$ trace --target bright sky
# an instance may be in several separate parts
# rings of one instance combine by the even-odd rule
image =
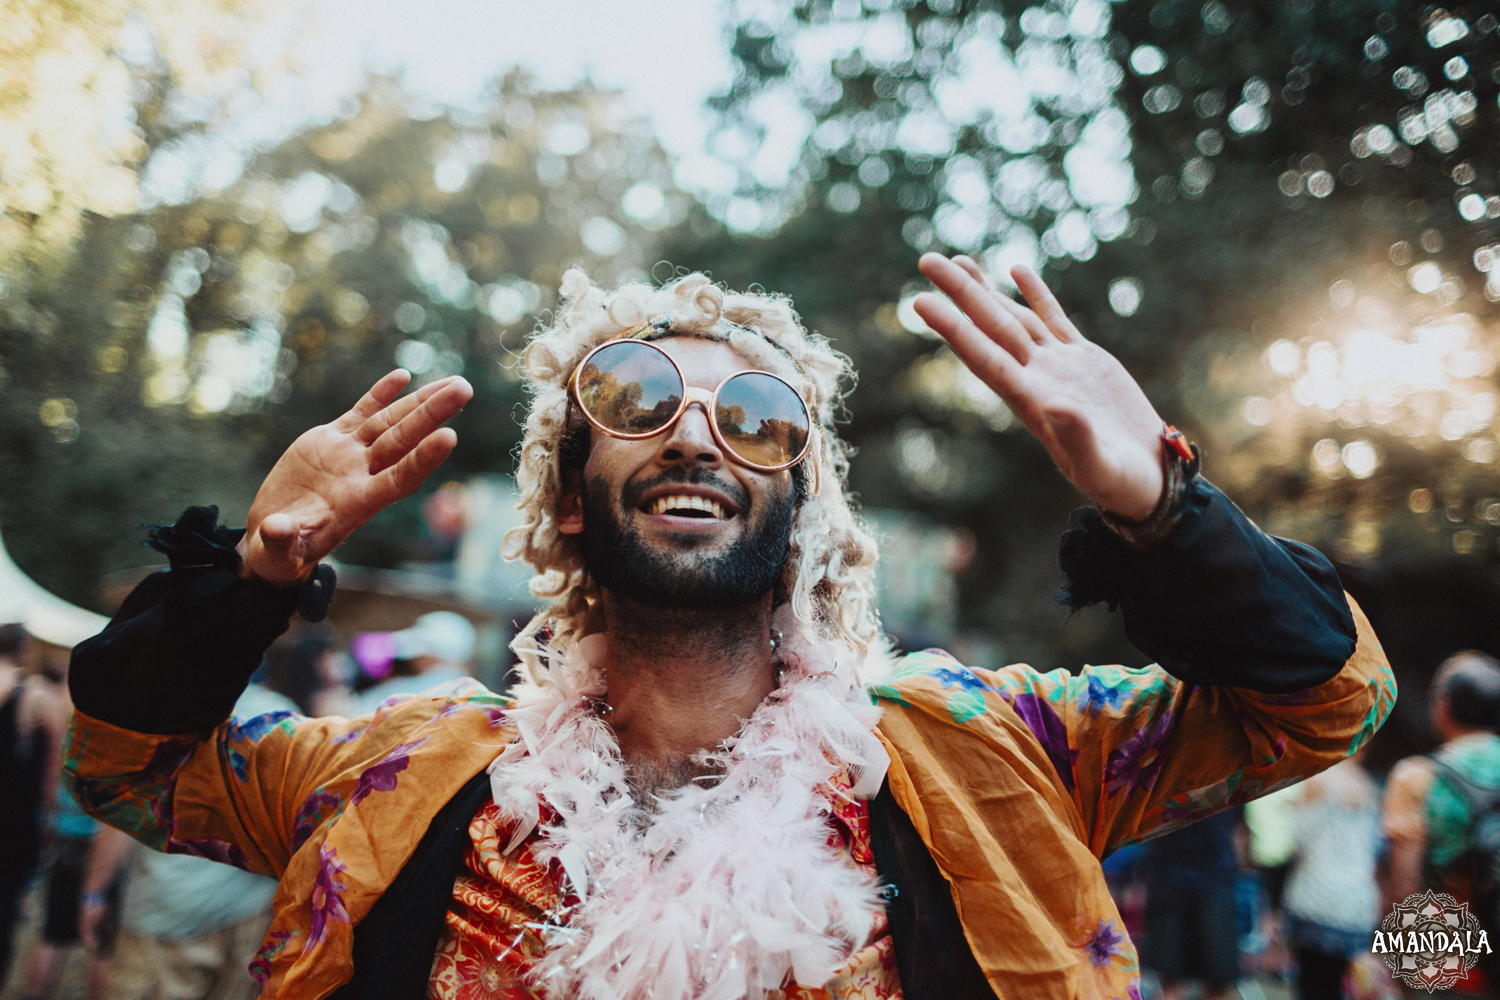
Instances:
[[[357,90],[365,67],[381,72],[402,70],[412,89],[437,101],[462,105],[479,94],[486,83],[519,62],[532,70],[545,86],[563,88],[588,76],[598,85],[625,90],[629,101],[652,118],[665,148],[680,155],[701,147],[707,120],[702,108],[706,97],[727,85],[731,74],[720,0],[545,0],[422,0],[311,0],[321,31],[303,46],[315,86],[309,88],[324,104]]]
[[[681,162],[707,159],[702,152],[710,120],[704,105],[708,96],[726,88],[732,78],[721,0],[546,0],[422,0],[293,0],[286,15],[266,24],[259,37],[249,41],[252,56],[273,64],[285,58],[295,72],[265,79],[265,90],[231,99],[227,127],[208,137],[191,136],[154,157],[143,178],[143,203],[173,202],[232,183],[255,147],[274,143],[298,128],[335,117],[342,101],[361,92],[367,73],[400,74],[414,96],[460,107],[479,98],[489,83],[518,64],[527,67],[547,89],[561,89],[590,78],[596,85],[623,91],[629,104],[650,120],[663,147]]]

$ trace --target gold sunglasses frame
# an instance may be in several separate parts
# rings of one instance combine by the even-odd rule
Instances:
[[[643,440],[666,433],[678,422],[691,405],[700,404],[704,409],[712,435],[719,446],[736,463],[759,472],[778,472],[794,467],[806,459],[813,449],[818,430],[806,401],[791,383],[775,373],[757,369],[751,369],[733,373],[721,381],[712,392],[688,385],[679,365],[668,353],[656,345],[632,335],[652,325],[644,324],[594,347],[575,368],[569,380],[571,398],[591,426],[612,437],[628,440]],[[581,398],[580,382],[582,373],[594,356],[604,349],[621,343],[633,343],[649,348],[662,356],[673,368],[683,388],[682,398],[675,413],[657,429],[642,433],[621,432],[606,426],[591,414]],[[745,460],[728,444],[718,426],[714,413],[720,392],[726,384],[737,377],[752,374],[766,375],[786,385],[801,405],[807,420],[808,435],[798,455],[788,462],[769,466]],[[814,461],[814,477],[818,473]],[[816,484],[811,492],[818,492]]]

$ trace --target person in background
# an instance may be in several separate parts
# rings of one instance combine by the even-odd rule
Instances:
[[[300,713],[310,717],[338,716],[350,717],[358,713],[351,682],[353,667],[340,639],[331,629],[311,627],[298,634],[293,641],[272,653],[266,685],[294,701]]]
[[[1292,867],[1296,846],[1297,803],[1301,791],[1295,785],[1274,792],[1245,804],[1245,824],[1248,832],[1249,860],[1261,877],[1265,892],[1268,912],[1275,913],[1281,910],[1285,884]]]
[[[1353,954],[1369,949],[1379,912],[1375,873],[1379,836],[1379,796],[1376,784],[1362,765],[1363,747],[1354,757],[1298,785],[1295,803],[1295,852],[1282,899],[1298,966],[1297,993],[1299,1000],[1340,1000],[1342,984]]]
[[[112,1000],[250,1000],[260,992],[248,969],[268,927],[277,881],[205,858],[152,851],[114,828],[102,827],[90,856],[83,886],[82,936],[99,953],[107,947],[108,887],[120,883],[119,927],[113,949],[114,957],[102,995]],[[299,709],[292,699],[253,682],[235,704],[235,723],[246,728],[267,727]]]
[[[1148,842],[1142,864],[1146,874],[1146,941],[1142,950],[1142,964],[1156,972],[1161,981],[1163,1000],[1175,1000],[1182,995],[1182,980],[1193,978],[1205,981],[1204,1000],[1217,1000],[1227,997],[1239,974],[1234,886],[1239,867],[1236,839],[1241,827],[1240,809],[1217,814]]]
[[[30,1000],[40,1000],[50,995],[66,949],[81,942],[81,910],[90,899],[84,895],[85,866],[102,825],[84,813],[72,796],[60,786],[54,794],[54,804],[49,825],[52,835],[52,859],[47,869],[44,909],[40,940],[32,956],[27,975],[25,996]],[[100,996],[109,963],[108,937],[102,934],[98,942],[83,942],[90,946],[89,982],[92,995]],[[105,884],[98,889],[93,898],[101,913],[107,912],[113,900],[113,886]]]
[[[1258,883],[1258,905],[1254,929],[1242,948],[1242,966],[1242,974],[1267,974],[1288,983],[1295,972],[1286,940],[1282,909],[1282,897],[1295,852],[1295,801],[1300,789],[1294,785],[1271,793],[1246,804],[1244,811],[1251,875]]]
[[[386,700],[396,695],[421,693],[446,682],[470,676],[466,664],[474,650],[476,638],[474,627],[462,616],[454,612],[438,611],[422,615],[410,628],[389,634],[394,660],[389,678],[360,693],[356,700],[356,714],[371,714]]]
[[[1484,653],[1467,649],[1447,659],[1439,668],[1429,688],[1430,725],[1441,744],[1431,755],[1416,755],[1400,761],[1390,773],[1382,806],[1381,824],[1387,847],[1383,875],[1381,912],[1386,912],[1411,894],[1429,889],[1453,895],[1459,902],[1476,903],[1467,858],[1475,815],[1462,781],[1482,789],[1500,790],[1500,737],[1495,731],[1500,721],[1500,661]],[[1495,969],[1483,960],[1454,986],[1458,994],[1494,996],[1500,988]]]
[[[51,685],[41,678],[27,675],[24,669],[30,651],[31,639],[19,624],[0,625],[0,846],[0,943],[0,985],[6,980],[12,958],[12,943],[22,895],[41,858],[46,813],[56,787],[63,725],[71,706],[60,705]]]

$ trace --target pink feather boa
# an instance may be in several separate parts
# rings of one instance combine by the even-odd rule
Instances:
[[[565,912],[550,913],[541,929],[548,951],[538,973],[546,996],[560,1000],[732,1000],[767,997],[789,981],[818,987],[868,939],[878,901],[875,884],[842,851],[828,846],[827,799],[817,790],[841,767],[848,771],[857,797],[869,799],[879,789],[889,759],[872,732],[880,714],[857,684],[850,653],[841,659],[828,647],[812,648],[795,637],[783,649],[783,685],[762,704],[737,737],[704,758],[720,766],[726,776],[712,788],[692,785],[663,798],[653,813],[633,803],[615,737],[589,706],[605,689],[606,638],[591,635],[550,669],[550,685],[525,684],[506,718],[522,736],[489,767],[495,802],[517,827],[510,851],[536,830],[544,800],[559,820],[543,827],[537,857],[559,862],[580,902]]]

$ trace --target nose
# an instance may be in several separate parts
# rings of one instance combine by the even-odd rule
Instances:
[[[682,414],[665,436],[658,450],[657,461],[664,465],[703,465],[710,468],[717,468],[723,465],[725,457],[712,432],[707,405],[701,401],[694,400],[690,402]]]

